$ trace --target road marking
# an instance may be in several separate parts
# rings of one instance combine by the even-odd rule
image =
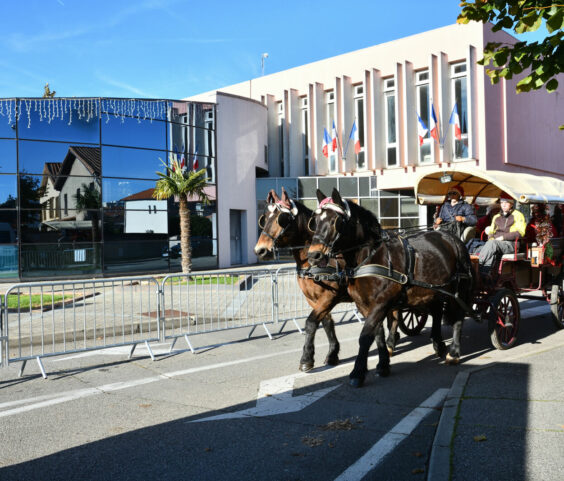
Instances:
[[[300,411],[335,389],[340,386],[338,385],[319,390],[299,396],[293,397],[293,391],[294,381],[299,378],[309,375],[305,373],[298,373],[296,374],[267,380],[261,382],[257,398],[257,403],[255,407],[231,413],[217,415],[190,421],[187,423],[229,419],[236,419],[248,417],[259,417],[290,413]]]
[[[357,481],[363,478],[366,474],[377,466],[384,458],[388,454],[402,441],[410,435],[411,433],[426,416],[443,403],[450,389],[439,389],[418,407],[405,417],[397,424],[354,464],[337,477],[335,481]]]
[[[303,352],[301,348],[284,351],[247,358],[187,369],[165,373],[159,375],[141,379],[104,385],[96,387],[64,392],[52,396],[50,395],[42,396],[15,401],[11,401],[4,403],[0,403],[0,418],[18,414],[41,408],[47,407],[88,396],[96,395],[111,392],[155,382],[175,377],[228,367],[245,363],[258,361],[279,356]],[[28,405],[2,411],[1,410],[12,406],[16,403],[21,404],[31,403]],[[344,341],[356,340],[357,337],[345,339]],[[344,367],[352,363],[348,363],[336,367]]]

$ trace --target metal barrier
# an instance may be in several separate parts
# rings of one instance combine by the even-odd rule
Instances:
[[[300,332],[302,331],[297,319],[307,318],[312,309],[308,303],[299,286],[297,280],[295,267],[281,267],[276,270],[273,277],[273,281],[275,285],[274,291],[274,298],[275,318],[277,323],[282,323],[280,333],[288,321],[292,321]],[[340,303],[331,312],[332,315],[341,314],[340,322],[342,322],[347,314],[352,314],[359,322],[363,322],[354,303]]]
[[[170,352],[179,338],[184,338],[190,350],[195,352],[190,339],[192,335],[250,327],[249,338],[260,325],[271,340],[270,326],[274,325],[282,332],[287,322],[292,321],[298,330],[303,332],[297,320],[307,318],[311,309],[298,285],[295,268],[284,267],[276,270],[248,270],[167,275],[160,282],[154,277],[138,277],[50,282],[25,283],[13,285],[0,300],[0,367],[15,362],[22,362],[20,377],[28,360],[36,360],[43,376],[47,376],[41,359],[46,357],[121,346],[131,346],[130,359],[138,343],[145,343],[152,359],[155,359],[149,342],[171,340]],[[343,314],[341,321],[350,313],[361,321],[353,303],[341,303],[331,313]]]
[[[193,335],[236,328],[251,327],[249,338],[258,326],[262,326],[271,340],[272,336],[266,325],[274,322],[272,272],[264,270],[230,271],[225,273],[211,272],[200,272],[188,274],[166,276],[161,283],[162,302],[163,338],[172,340],[171,352],[178,338],[183,337],[191,351],[195,352],[189,338]]]
[[[145,343],[152,358],[155,359],[148,342],[160,340],[160,325],[159,286],[157,280],[150,277],[130,277],[126,278],[76,281],[27,283],[14,285],[5,293],[2,312],[5,364],[22,361],[21,376],[28,360],[36,359],[43,377],[47,377],[41,359],[45,357],[127,345],[131,346],[130,358],[137,344]]]

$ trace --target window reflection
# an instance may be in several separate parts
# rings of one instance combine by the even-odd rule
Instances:
[[[111,115],[102,120],[102,144],[118,145],[165,150],[166,148],[166,123],[162,121],[149,119],[125,117],[116,117]]]
[[[20,115],[18,125],[18,135],[20,139],[29,139],[89,143],[99,143],[99,106],[98,99],[54,99],[23,99],[19,100]]]
[[[0,175],[0,209],[4,209],[8,208],[12,209],[17,207],[17,186],[16,175]]]
[[[59,164],[62,169],[61,175],[91,175],[100,176],[100,151],[99,147],[72,145],[62,143],[48,142],[19,141],[19,161],[20,172],[32,174],[47,174],[46,170],[50,164]]]
[[[93,243],[60,243],[54,244],[21,244],[21,258],[22,278],[59,276],[64,275],[68,276],[79,275],[93,274],[101,272],[101,244]]]
[[[161,160],[166,163],[167,157],[166,151],[157,151],[104,146],[102,150],[103,172],[105,177],[123,177],[153,179],[157,178],[157,171],[164,172],[165,168]]]
[[[149,200],[153,199],[152,195],[155,188],[155,180],[118,179],[106,178],[103,181],[102,191],[103,193],[102,198],[103,206],[107,208],[112,208],[116,206],[123,206],[126,201],[135,199],[140,200]]]
[[[16,148],[16,144],[15,140],[0,139],[0,173],[17,173],[17,163]],[[1,123],[1,117],[0,120]]]
[[[16,138],[16,103],[14,99],[0,99],[0,138]]]
[[[101,210],[87,210],[81,211],[73,210],[69,210],[66,217],[58,217],[56,212],[40,210],[31,210],[25,211],[25,215],[21,220],[21,237],[23,243],[64,243],[97,242],[101,241]]]
[[[4,210],[0,212],[0,244],[6,244],[15,243],[17,240],[17,215],[15,210]]]
[[[162,254],[168,250],[168,241],[164,240],[158,241],[140,241],[132,242],[129,240],[123,240],[119,241],[106,241],[104,252],[104,271],[109,272],[169,271],[169,264],[168,257]]]

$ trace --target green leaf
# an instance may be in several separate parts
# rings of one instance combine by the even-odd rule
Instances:
[[[493,57],[495,66],[502,66],[506,64],[508,56],[508,51],[504,49],[495,53]]]
[[[546,89],[548,92],[552,92],[557,90],[558,86],[558,82],[557,80],[553,78],[554,79],[549,80],[546,85]]]
[[[550,17],[546,22],[546,26],[549,33],[552,33],[557,30],[564,28],[564,11],[560,10],[555,14]]]

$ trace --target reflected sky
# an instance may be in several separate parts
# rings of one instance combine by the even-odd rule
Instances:
[[[16,150],[16,144],[15,140],[0,139],[0,173],[17,173]]]
[[[15,201],[17,197],[17,175],[0,175],[0,208],[16,208]]]

